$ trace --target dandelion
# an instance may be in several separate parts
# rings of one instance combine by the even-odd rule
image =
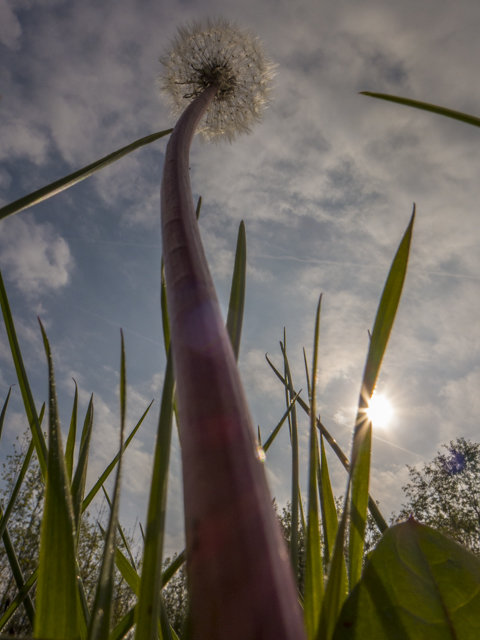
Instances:
[[[202,123],[198,128],[206,139],[214,139],[225,138],[231,141],[240,133],[249,133],[253,124],[260,119],[269,97],[274,66],[264,53],[259,39],[246,31],[242,31],[223,20],[209,22],[204,26],[195,23],[189,28],[180,28],[169,54],[160,58],[166,71],[161,79],[161,88],[168,96],[175,114],[179,115],[191,101],[209,87],[214,85],[217,89]]]
[[[259,116],[267,98],[272,65],[263,55],[259,41],[222,20],[180,30],[171,53],[163,58],[166,72],[163,82],[178,109],[184,109],[174,129],[166,151],[162,188],[162,234],[168,306],[182,457],[188,581],[189,585],[192,637],[202,640],[259,638],[280,640],[305,638],[293,576],[269,493],[234,355],[222,316],[198,231],[189,179],[189,150],[194,133],[199,128],[208,139],[222,136],[232,140],[237,133],[246,132]]]

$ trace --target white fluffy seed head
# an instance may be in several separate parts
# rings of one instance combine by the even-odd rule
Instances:
[[[160,80],[161,89],[169,96],[175,114],[180,114],[192,99],[198,95],[208,86],[217,85],[218,91],[199,128],[206,140],[226,138],[231,142],[238,134],[250,132],[252,124],[260,119],[268,100],[275,66],[264,54],[259,39],[224,20],[215,20],[203,24],[195,23],[179,30],[169,53],[159,58],[165,68]]]

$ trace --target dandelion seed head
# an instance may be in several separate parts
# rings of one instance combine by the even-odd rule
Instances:
[[[175,114],[180,114],[192,99],[209,86],[217,85],[217,93],[198,129],[207,140],[225,138],[231,141],[240,133],[249,133],[254,122],[260,120],[262,113],[268,102],[274,66],[264,53],[258,38],[222,19],[203,24],[197,23],[179,29],[169,53],[159,58],[165,70],[160,79],[161,89],[168,95]]]

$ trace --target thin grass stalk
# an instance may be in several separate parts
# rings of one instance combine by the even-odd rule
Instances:
[[[65,452],[65,458],[67,473],[70,483],[72,480],[75,447],[76,439],[77,421],[78,399],[78,385],[74,379],[75,390],[72,411]]]
[[[168,129],[141,138],[98,160],[21,198],[5,206],[0,208],[0,219],[10,216],[46,200],[85,179],[92,175],[99,170],[111,164],[133,151],[158,139],[171,133],[172,129]]]
[[[292,567],[296,574],[299,561],[298,536],[298,525],[299,509],[298,500],[300,484],[299,473],[298,427],[296,409],[295,404],[288,416],[291,450],[291,515],[290,538],[290,555]],[[288,384],[285,387],[285,396],[287,408],[291,403],[295,393],[292,393],[293,383],[288,359],[286,349],[286,332],[284,327],[284,340],[280,344],[281,349],[284,361],[284,368],[285,378]]]
[[[315,419],[316,413],[316,392],[318,373],[318,347],[321,301],[320,295],[316,312],[313,351],[311,381],[307,381],[310,391],[310,431],[308,511],[305,552],[306,556],[304,595],[304,617],[308,640],[316,640],[324,591],[323,576],[323,564],[320,533],[318,482],[319,457],[317,431]]]
[[[304,636],[293,577],[284,549],[280,529],[273,510],[263,468],[257,457],[257,447],[232,348],[222,317],[200,239],[191,196],[188,160],[190,144],[198,122],[215,95],[217,89],[212,84],[189,105],[178,122],[167,146],[162,189],[162,230],[168,304],[179,416],[179,428],[182,451],[187,560],[193,632],[195,639],[242,638],[255,637],[298,640]]]
[[[120,435],[119,456],[108,525],[105,535],[104,549],[90,621],[88,631],[88,640],[102,640],[108,638],[114,588],[114,567],[116,543],[115,536],[118,520],[118,514],[120,498],[120,487],[124,446],[124,437],[126,417],[127,386],[126,377],[126,361],[123,331],[121,331],[120,393]],[[87,443],[88,437],[88,426],[84,444],[88,447]]]
[[[316,422],[317,428],[321,431],[322,435],[328,443],[347,472],[350,473],[350,464],[348,459],[344,452],[319,418],[317,417]],[[382,533],[388,529],[388,525],[385,519],[381,513],[375,500],[369,494],[368,503],[368,507],[378,529]],[[266,354],[266,359],[271,368],[282,384],[287,385],[288,383],[284,376],[278,370]],[[310,415],[310,410],[308,405],[300,395],[301,391],[298,392],[292,391],[297,394],[297,401],[299,405],[307,415]]]
[[[139,640],[155,640],[157,636],[158,622],[160,615],[160,598],[162,571],[161,571],[167,498],[169,461],[173,412],[173,405],[174,383],[172,358],[169,351],[167,361],[156,440],[145,536],[143,562],[136,613],[136,626],[135,637]]]

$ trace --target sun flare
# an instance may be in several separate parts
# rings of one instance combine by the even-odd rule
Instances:
[[[373,427],[386,428],[389,426],[394,413],[393,407],[388,398],[385,395],[374,393],[371,399],[367,410],[367,414],[372,423]]]

